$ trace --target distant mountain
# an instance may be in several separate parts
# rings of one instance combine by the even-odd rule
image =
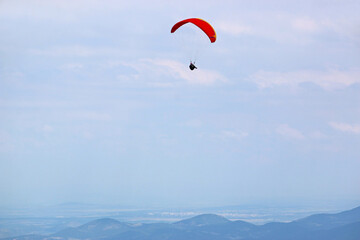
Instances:
[[[309,233],[309,231],[302,227],[294,224],[292,223],[286,223],[272,222],[274,223],[270,223],[260,226],[259,225],[257,230],[252,232],[252,238],[249,239],[273,240],[275,239],[278,240],[289,240],[287,239],[296,240],[306,240]]]
[[[203,214],[191,218],[174,223],[175,224],[181,226],[191,226],[195,227],[210,225],[222,224],[230,222],[231,221],[221,216],[213,214]]]
[[[240,221],[230,221],[226,223],[214,225],[210,225],[204,226],[199,227],[198,231],[203,232],[205,232],[209,234],[220,236],[224,239],[237,239],[240,235],[244,238],[252,236],[252,233],[256,232],[258,228],[256,225],[242,221],[238,220]]]
[[[352,240],[359,240],[360,238],[360,222],[355,222],[357,223],[348,224],[344,226],[338,228],[332,229],[329,231],[324,232],[326,233],[320,234],[322,239],[333,240],[341,239]]]
[[[314,215],[298,220],[297,220],[293,222],[298,224],[298,225],[306,228],[312,230],[325,229],[323,230],[339,227],[348,224],[360,221],[360,207],[358,207],[353,209],[339,213],[335,214],[318,214]]]
[[[231,221],[223,217],[212,214],[205,214],[173,223],[161,223],[132,225],[120,222],[114,219],[106,218],[93,221],[75,228],[68,228],[48,236],[33,235],[29,235],[6,239],[9,240],[69,240],[73,239],[82,240],[175,240],[360,240],[360,207],[351,210],[335,214],[319,214],[288,223],[283,223],[275,222],[262,225],[256,225],[242,221]]]
[[[45,237],[41,235],[33,234],[28,234],[30,235],[25,235],[9,238],[4,238],[1,240],[16,240],[14,239],[19,240],[43,240]]]
[[[122,223],[116,220],[108,218],[101,219],[95,220],[76,228],[68,228],[54,234],[50,237],[56,238],[60,238],[65,239],[69,238],[86,239],[94,239],[99,238],[103,236],[110,236],[115,235],[129,230],[132,228],[128,224]]]
[[[347,224],[347,225],[328,230],[322,230],[311,232],[311,236],[310,234],[306,239],[311,240],[318,240],[322,239],[327,240],[343,240],[341,239],[348,240],[359,240],[360,232],[360,222],[356,222],[356,223]]]

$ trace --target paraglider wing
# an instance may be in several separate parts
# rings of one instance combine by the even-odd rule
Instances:
[[[179,22],[174,25],[171,30],[171,33],[173,33],[179,28],[183,25],[187,23],[191,23],[195,25],[201,29],[209,38],[211,42],[212,43],[216,41],[216,33],[212,26],[207,22],[201,19],[197,18],[189,18],[191,19],[186,19]]]

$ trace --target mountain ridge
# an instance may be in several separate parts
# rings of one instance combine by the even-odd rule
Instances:
[[[224,217],[214,214],[202,214],[191,218],[183,220],[174,223],[172,223],[176,225],[187,226],[204,226],[208,225],[221,224],[226,223],[231,221],[229,220]]]
[[[1,239],[5,240],[47,240],[68,240],[72,239],[83,240],[115,240],[119,239],[126,240],[179,240],[183,239],[198,240],[232,240],[236,239],[249,240],[286,240],[290,239],[295,240],[321,240],[325,239],[330,240],[360,240],[360,206],[343,212],[331,214],[316,214],[287,223],[279,222],[273,222],[261,225],[255,225],[241,220],[231,221],[222,216],[214,214],[204,214],[172,223],[160,223],[133,225],[110,218],[103,218],[92,221],[75,228],[67,228],[63,230],[47,236],[33,235],[26,235],[17,237]]]
[[[316,214],[300,219],[293,221],[294,223],[302,225],[311,230],[316,229],[324,229],[324,230],[333,228],[338,227],[352,223],[360,220],[357,216],[360,216],[360,206],[352,209],[348,210],[338,213],[328,213]]]

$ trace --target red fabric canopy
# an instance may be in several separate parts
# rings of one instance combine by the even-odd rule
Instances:
[[[216,33],[212,26],[207,22],[201,19],[197,18],[188,18],[190,19],[186,19],[179,22],[174,25],[171,30],[171,33],[174,33],[178,28],[187,23],[192,23],[201,29],[209,38],[211,42],[212,43],[216,41]]]

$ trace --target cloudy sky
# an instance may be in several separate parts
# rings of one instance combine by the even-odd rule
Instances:
[[[78,0],[74,1],[0,0],[0,184],[2,205],[51,204],[67,202],[110,203],[138,206],[156,205],[201,206],[275,202],[297,203],[306,202],[349,201],[360,202],[360,2],[356,0],[306,0],[302,1],[262,0],[147,1],[143,0],[123,1]],[[211,45],[197,30],[185,24],[182,31],[170,34],[171,27],[178,21],[190,17],[200,17],[211,23],[217,32],[217,42]],[[189,71],[189,50],[195,50],[198,70]],[[193,45],[192,34],[197,36]]]

